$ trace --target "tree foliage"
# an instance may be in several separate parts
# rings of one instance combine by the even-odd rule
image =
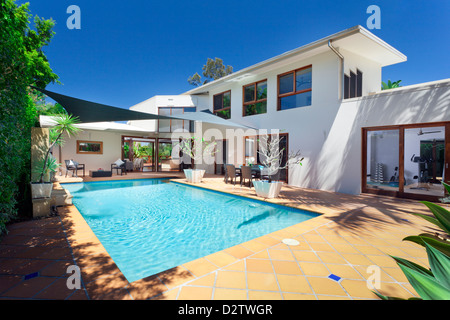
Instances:
[[[225,66],[222,59],[216,57],[215,59],[208,58],[206,63],[201,70],[203,70],[202,74],[205,78],[203,81],[201,76],[197,72],[192,76],[188,78],[188,82],[192,85],[196,86],[200,86],[205,84],[211,81],[213,81],[230,74],[233,72],[233,67],[229,65]]]
[[[37,114],[32,97],[33,93],[29,86],[32,85],[43,88],[51,82],[58,82],[58,77],[52,70],[44,52],[43,48],[49,44],[54,34],[52,30],[55,23],[52,19],[45,20],[35,16],[33,27],[30,27],[31,16],[28,3],[18,6],[14,0],[2,0],[0,10],[0,161],[0,234],[5,231],[5,224],[18,214],[19,209],[29,210],[31,201],[29,192],[30,168],[31,127],[36,124]]]
[[[386,83],[382,81],[382,90],[386,90],[396,88],[401,87],[400,82],[403,80],[394,81],[396,82],[391,82],[391,80],[388,80],[388,83]]]

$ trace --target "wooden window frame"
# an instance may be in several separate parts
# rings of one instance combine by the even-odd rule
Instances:
[[[281,98],[300,94],[308,92],[312,92],[312,82],[311,84],[311,88],[298,91],[296,91],[296,73],[299,71],[306,69],[311,68],[311,74],[312,72],[312,64],[307,66],[306,66],[293,70],[280,74],[277,77],[277,111],[290,110],[288,109],[281,109]],[[293,91],[288,93],[280,94],[280,77],[293,73]],[[294,109],[296,108],[292,108],[290,109]]]
[[[252,114],[247,115],[245,112],[246,106],[253,104],[255,104],[266,101],[266,107],[267,105],[267,95],[265,99],[263,99],[257,100],[257,86],[259,83],[266,82],[266,88],[267,86],[267,79],[263,79],[265,80],[262,80],[245,85],[243,85],[242,90],[242,99],[243,103],[242,116],[245,117],[255,115],[259,114],[258,113]],[[254,86],[255,89],[254,94],[254,100],[246,102],[245,101],[245,88],[250,86]],[[266,112],[267,114],[267,108],[266,110],[265,114]]]
[[[103,154],[103,142],[101,141],[95,141],[81,140],[77,140],[76,143],[76,153],[79,154]],[[96,144],[100,144],[100,151],[98,152],[85,152],[79,151],[79,147],[80,143],[87,143]]]
[[[184,109],[187,108],[193,108],[197,109],[196,108],[195,106],[188,107],[190,106],[175,107],[171,106],[162,106],[158,107],[158,115],[160,115],[160,108],[170,108],[170,115],[172,115],[172,109],[183,109],[183,114],[185,113]],[[172,133],[172,119],[169,119],[170,123],[169,128],[170,126],[170,131],[166,132],[161,132],[162,133]],[[157,124],[157,132],[160,132],[159,129],[160,129],[160,125],[159,121],[162,120],[166,120],[164,119],[158,119]],[[191,122],[190,121],[192,120],[184,120],[180,119],[182,122],[183,120],[183,128],[185,128],[185,121]],[[191,133],[191,130],[190,129],[187,131]]]
[[[430,195],[409,193],[404,190],[404,148],[405,130],[408,129],[432,127],[445,127],[445,157],[446,161],[444,167],[446,180],[445,182],[449,183],[450,171],[448,164],[450,160],[450,121],[438,121],[440,122],[419,123],[409,124],[389,125],[385,126],[365,127],[361,127],[361,192],[366,193],[418,200],[422,200],[438,202],[444,195],[440,196],[436,196]],[[399,190],[395,191],[391,190],[372,189],[367,184],[367,133],[371,131],[380,131],[383,130],[399,130],[399,136]]]
[[[213,113],[216,114],[217,112],[226,110],[230,110],[230,116],[229,120],[231,117],[231,90],[229,90],[213,95]],[[216,110],[214,107],[214,105],[215,97],[219,95],[222,95],[222,108]],[[230,106],[228,107],[223,108],[223,96],[226,93],[230,92]],[[226,118],[225,120],[227,120]]]

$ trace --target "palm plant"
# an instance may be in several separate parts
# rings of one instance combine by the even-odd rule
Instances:
[[[386,83],[382,81],[382,90],[386,90],[401,87],[399,83],[403,80],[394,81],[396,82],[391,82],[391,80],[388,80],[388,83]]]
[[[49,158],[52,148],[56,145],[62,145],[64,141],[63,140],[63,134],[67,134],[68,138],[69,137],[77,134],[82,130],[75,126],[75,124],[79,123],[78,117],[74,117],[70,115],[62,113],[54,118],[56,124],[53,128],[49,130],[50,145],[47,151],[43,160],[38,163],[41,168],[38,172],[39,174],[39,183],[44,183],[44,176],[50,171],[55,170],[55,166],[56,160],[52,161],[53,158]]]

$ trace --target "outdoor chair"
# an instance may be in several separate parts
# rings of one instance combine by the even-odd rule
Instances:
[[[256,178],[256,173],[252,172],[252,167],[248,166],[242,166],[241,169],[241,187],[244,183],[245,186],[245,180],[248,180],[249,184],[249,188],[251,188],[253,179]]]
[[[126,171],[132,171],[134,170],[133,163],[133,162],[128,159],[124,159]]]
[[[138,171],[143,171],[144,163],[144,159],[140,158],[135,158],[133,162],[133,170]]]
[[[85,175],[85,164],[80,164],[76,162],[71,159],[72,160],[63,160],[65,161],[66,169],[66,173],[65,177],[67,177],[67,175],[68,171],[72,171],[72,176],[74,176],[78,177],[77,172],[77,171],[82,169],[83,171],[83,178]]]
[[[225,183],[228,183],[228,179],[231,179],[232,183],[234,179],[234,186],[236,183],[236,177],[241,176],[241,173],[237,172],[235,166],[233,165],[226,165],[226,178]],[[241,180],[242,182],[242,177]]]
[[[122,161],[122,164],[118,164],[118,161],[115,161],[117,162],[111,164],[111,171],[112,173],[115,169],[118,175],[120,170],[120,175],[124,174],[123,173],[127,174],[126,169],[126,161]]]

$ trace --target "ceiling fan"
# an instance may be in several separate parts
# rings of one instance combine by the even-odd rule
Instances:
[[[441,132],[440,130],[438,131],[432,131],[424,132],[423,133],[422,128],[420,128],[418,133],[416,134],[419,136],[424,134],[437,133]]]

